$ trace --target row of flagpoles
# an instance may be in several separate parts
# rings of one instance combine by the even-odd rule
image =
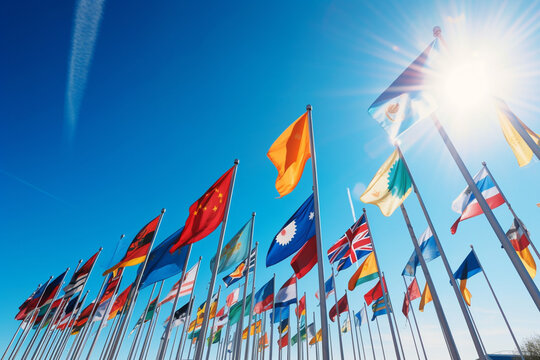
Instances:
[[[268,156],[279,172],[275,187],[282,197],[293,191],[302,176],[306,161],[311,158],[313,192],[273,238],[266,257],[267,268],[292,256],[291,265],[295,273],[276,293],[274,276],[257,290],[255,286],[259,245],[254,242],[255,212],[239,232],[224,246],[228,216],[239,162],[235,162],[190,208],[185,225],[154,248],[155,240],[165,213],[165,209],[136,235],[121,261],[105,272],[102,284],[95,299],[85,307],[87,282],[99,256],[101,249],[81,266],[81,260],[67,285],[63,288],[69,269],[39,286],[20,307],[16,319],[21,321],[2,358],[38,358],[61,359],[67,349],[67,359],[96,357],[97,344],[104,327],[110,327],[98,358],[113,359],[126,356],[121,352],[141,289],[152,285],[151,294],[132,332],[133,336],[127,355],[127,359],[144,359],[148,356],[162,305],[173,301],[158,346],[156,359],[181,359],[187,346],[188,357],[208,360],[214,343],[219,344],[214,357],[221,359],[264,359],[267,346],[270,360],[276,357],[274,344],[278,345],[277,355],[280,360],[285,347],[289,358],[292,345],[297,344],[297,359],[304,357],[309,360],[309,348],[314,345],[317,359],[330,359],[332,355],[328,318],[336,322],[340,357],[345,360],[343,333],[349,333],[354,359],[367,358],[360,325],[367,324],[373,358],[376,357],[366,306],[371,306],[384,357],[384,349],[377,316],[386,315],[396,359],[405,358],[402,341],[365,208],[358,220],[353,212],[354,223],[337,242],[326,251],[333,269],[330,278],[325,278],[312,108],[308,105],[305,112],[282,133],[270,148]],[[521,349],[474,249],[456,272],[452,270],[424,202],[400,147],[395,144],[395,150],[379,170],[360,198],[363,202],[377,205],[386,217],[399,207],[415,249],[402,274],[405,287],[403,315],[412,314],[423,356],[427,357],[414,312],[411,306],[413,300],[420,298],[420,312],[431,300],[451,359],[459,359],[460,355],[427,263],[437,257],[441,258],[479,359],[487,359],[487,353],[469,308],[471,296],[466,286],[467,280],[477,273],[482,272],[521,357]],[[540,295],[535,282],[536,266],[529,247],[539,256],[524,225],[516,214],[485,164],[476,176],[472,177],[436,115],[433,99],[422,89],[429,58],[440,48],[440,29],[434,28],[435,39],[428,47],[369,108],[369,112],[383,127],[392,139],[424,118],[431,118],[468,186],[452,205],[460,216],[450,230],[456,233],[459,222],[471,217],[484,214],[536,306],[540,311]],[[497,100],[500,121],[505,135],[521,166],[529,162],[533,154],[540,159],[540,138],[514,115],[505,104]],[[211,262],[211,275],[206,298],[196,309],[194,290],[202,258],[188,271],[188,265],[193,245],[221,226],[215,255]],[[317,265],[320,328],[317,332],[314,312],[313,322],[308,325],[307,298],[298,295],[297,282]],[[405,200],[411,192],[415,194],[429,228],[417,238],[404,204]],[[353,315],[347,293],[376,278],[377,284],[366,293],[364,306]],[[508,232],[504,231],[491,210],[505,203],[514,217],[514,224]],[[334,266],[338,273],[353,265],[357,267],[340,299],[334,278]],[[227,288],[243,278],[243,284],[225,297],[221,286],[215,291],[218,274],[233,269],[223,280]],[[136,265],[138,269],[135,281],[120,290],[125,268]],[[179,279],[165,297],[161,299],[164,280],[179,274]],[[421,295],[415,274],[419,264],[427,283]],[[291,336],[290,306],[295,306],[297,335]],[[419,360],[420,356],[411,322],[408,322]],[[326,301],[333,293],[335,305],[328,311]],[[178,308],[179,298],[189,295],[189,301]],[[218,311],[218,303],[225,298],[226,304]],[[274,339],[274,324],[278,324],[277,340]],[[341,324],[341,313],[347,313],[346,321]]]

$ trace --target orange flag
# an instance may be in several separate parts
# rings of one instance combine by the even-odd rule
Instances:
[[[296,186],[301,178],[306,161],[311,157],[308,116],[308,111],[302,115],[285,130],[276,140],[269,149],[267,155],[279,172],[276,182],[276,188],[280,195],[282,197],[290,193]]]
[[[114,302],[109,314],[108,319],[109,320],[113,319],[123,308],[126,302],[129,293],[133,284],[130,284],[124,291],[118,295]]]
[[[419,309],[422,313],[424,310],[425,305],[431,301],[432,301],[432,297],[427,282],[424,289],[424,290],[422,294]]]

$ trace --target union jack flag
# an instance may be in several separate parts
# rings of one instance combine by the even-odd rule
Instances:
[[[344,270],[363,257],[369,254],[373,249],[365,215],[364,213],[345,233],[327,252],[331,264],[338,262],[337,271]]]

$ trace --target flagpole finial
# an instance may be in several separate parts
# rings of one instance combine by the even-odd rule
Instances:
[[[474,249],[472,244],[470,244],[470,248],[473,249]]]
[[[484,161],[482,161],[482,165],[485,166],[486,166],[486,162]]]
[[[440,38],[440,37],[442,33],[442,31],[440,27],[439,26],[435,26],[433,29],[433,36],[439,38]]]
[[[239,163],[239,159],[235,159],[234,162],[235,165],[238,165]]]
[[[312,107],[309,103],[307,106],[306,104],[306,109],[307,111],[311,111],[312,109]]]
[[[100,253],[103,249],[103,247],[100,247],[99,251]]]
[[[163,214],[167,211],[165,210],[167,209],[163,208],[162,207],[161,214]]]
[[[121,234],[120,239],[123,239],[125,236],[125,234]]]
[[[256,212],[252,212],[252,216],[255,217],[256,216]]]

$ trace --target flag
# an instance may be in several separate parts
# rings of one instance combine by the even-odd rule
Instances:
[[[385,216],[389,216],[399,207],[412,191],[412,182],[408,171],[397,150],[395,150],[377,172],[359,199],[365,203],[369,203],[378,206],[381,212]]]
[[[84,265],[77,270],[73,275],[69,283],[65,286],[63,290],[66,298],[69,298],[82,290],[87,279],[100,252],[99,251],[93,255],[90,259],[86,261]]]
[[[52,303],[53,299],[57,294],[64,279],[67,274],[67,270],[58,276],[48,284],[43,293],[37,307],[41,307],[48,304]]]
[[[240,320],[242,308],[242,301],[239,301],[230,308],[229,313],[229,317],[230,325],[234,325],[235,324]],[[252,297],[252,294],[250,294],[246,296],[245,305],[245,309],[250,309]],[[246,316],[249,314],[249,310],[245,311],[244,316]]]
[[[189,260],[187,258],[189,246],[182,246],[179,250],[172,253],[168,251],[177,241],[183,230],[183,228],[181,228],[167,238],[151,251],[142,277],[139,289],[143,289],[148,286],[178,274],[182,272],[185,262]],[[142,270],[140,267],[138,273]]]
[[[425,287],[422,294],[420,303],[419,308],[419,309],[422,313],[426,304],[432,301],[432,298],[430,290],[428,284],[426,283]]]
[[[512,118],[521,124],[521,125],[537,145],[540,146],[540,136],[534,132],[518,118],[514,114],[503,100],[495,98],[495,104],[499,119],[500,124],[504,137],[511,148],[517,160],[520,167],[527,165],[531,160],[533,156],[533,153],[531,149],[514,127],[510,119]]]
[[[282,334],[288,331],[289,325],[289,318],[286,318],[279,323],[278,327],[278,331],[281,335]]]
[[[282,197],[290,193],[296,186],[301,178],[306,161],[311,157],[310,148],[308,111],[296,120],[277,138],[268,151],[267,155],[278,171],[278,176],[276,180],[276,188],[280,195]]]
[[[319,329],[314,337],[309,341],[309,345],[313,345],[317,343],[318,342],[322,341],[322,329]]]
[[[126,305],[127,298],[131,290],[133,283],[132,283],[123,291],[116,298],[110,311],[108,316],[108,320],[110,320],[114,318],[119,312],[121,312],[124,307],[125,303]]]
[[[91,314],[94,307],[95,300],[94,299],[87,307],[83,309],[75,321],[71,334],[73,335],[78,333],[87,322]]]
[[[308,325],[307,330],[307,335],[306,335],[309,343],[315,338],[317,334],[316,333],[315,323],[312,323]]]
[[[235,165],[226,172],[194,203],[189,207],[189,215],[184,227],[184,229],[176,243],[171,247],[170,252],[174,252],[181,247],[187,244],[191,244],[201,240],[215,230],[222,221],[225,213],[226,204],[229,196],[229,192]]]
[[[300,336],[301,340],[305,340],[307,335],[306,332],[306,328],[304,327],[303,326],[300,330]],[[298,341],[298,333],[291,338],[291,346],[294,346]]]
[[[327,252],[331,264],[338,262],[337,268],[338,272],[349,267],[363,257],[370,254],[373,250],[371,241],[371,237],[368,229],[366,217],[364,213],[345,233]]]
[[[367,305],[369,305],[375,300],[383,296],[383,291],[381,285],[381,280],[379,280],[375,286],[363,296],[365,300]],[[384,278],[383,276],[383,282],[385,285],[385,292],[387,292],[387,289]]]
[[[252,241],[251,236],[251,232],[253,216],[228,243],[223,247],[217,273],[220,273],[231,268],[248,257],[249,245]],[[212,272],[214,265],[215,257],[212,257],[210,264],[210,269]]]
[[[512,225],[506,234],[512,245],[515,250],[523,263],[529,274],[533,279],[536,274],[536,264],[534,259],[528,247],[529,245],[529,241],[525,233],[527,230],[522,227],[517,219],[514,220]]]
[[[64,309],[62,313],[58,318],[57,323],[56,325],[57,329],[64,330],[65,326],[68,322],[77,306],[79,303],[80,294],[79,294],[74,297],[72,297],[68,304],[64,307]]]
[[[460,289],[464,299],[469,306],[471,305],[471,295],[466,286],[467,279],[468,279],[482,270],[478,260],[473,250],[469,254],[465,259],[458,269],[454,274],[454,278],[457,280],[460,279]]]
[[[428,227],[420,237],[419,240],[419,246],[423,257],[426,263],[440,256],[435,240],[430,228]],[[417,268],[419,264],[419,259],[416,255],[416,251],[414,249],[402,273],[403,276],[415,277]]]
[[[268,347],[269,346],[269,342],[267,333],[265,332],[263,336],[259,339],[258,344],[258,351],[261,352],[262,350],[263,349]]]
[[[387,310],[384,299],[383,297],[380,297],[373,302],[372,309],[373,315],[371,320],[373,321],[376,317],[380,315],[387,314]]]
[[[256,314],[260,314],[268,310],[272,309],[272,306],[274,298],[274,278],[273,278],[265,284],[255,294],[254,305],[253,312]]]
[[[335,321],[336,316],[340,314],[349,310],[348,303],[347,295],[345,295],[330,309],[329,314],[329,316],[331,321]]]
[[[296,303],[297,299],[296,288],[296,282],[297,280],[295,276],[293,276],[287,280],[277,293],[275,299],[275,308],[288,306],[292,304]]]
[[[314,198],[312,193],[308,198],[285,224],[276,235],[272,241],[266,257],[266,267],[274,265],[295,253],[310,239],[315,236],[314,211]]]
[[[120,282],[122,277],[123,272],[124,268],[120,268],[119,270],[110,274],[105,289],[102,294],[100,299],[99,302],[102,303],[106,301],[112,297],[117,291]]]
[[[136,323],[134,327],[130,333],[130,335],[140,326],[144,323],[145,323],[151,320],[154,314],[158,298],[157,296],[150,304],[147,311],[143,311],[143,312]]]
[[[97,322],[101,321],[104,317],[108,316],[106,313],[112,300],[113,301],[114,301],[114,297],[112,297],[103,302],[98,302],[98,306],[92,319],[92,322]]]
[[[435,99],[429,92],[426,84],[426,80],[429,69],[429,63],[434,54],[438,48],[438,42],[436,38],[405,70],[371,105],[368,109],[368,113],[383,127],[392,139],[400,135],[417,122],[429,116],[436,110],[437,106]]]
[[[220,328],[217,332],[213,333],[212,340],[212,344],[219,343],[219,342],[221,338],[221,330]],[[207,342],[209,345],[210,341],[210,337],[208,337]]]
[[[355,272],[350,279],[348,283],[348,287],[351,291],[355,289],[355,287],[361,284],[369,281],[378,277],[378,269],[376,261],[375,255],[372,251],[360,266]]]
[[[317,247],[316,238],[315,236],[308,240],[291,260],[291,265],[298,279],[304,277],[317,263]]]
[[[247,259],[243,260],[231,273],[223,278],[226,287],[228,287],[246,276],[246,271]],[[252,249],[250,257],[250,265],[249,270],[250,272],[254,271],[255,264],[256,258],[256,249]]]
[[[239,296],[240,288],[235,288],[226,298],[226,303],[229,308],[238,302]]]
[[[287,346],[288,344],[288,334],[286,334],[279,338],[277,342],[280,349]]]
[[[305,295],[298,301],[298,305],[296,309],[295,310],[296,316],[299,317],[303,315],[305,316],[306,314],[306,295]]]
[[[472,217],[477,216],[483,213],[477,200],[469,187],[468,187],[452,202],[452,210],[453,210],[461,215],[451,227],[451,233],[455,235],[459,222]],[[490,208],[493,209],[501,205],[505,202],[501,194],[490,177],[485,167],[481,167],[483,168],[475,175],[473,180]]]
[[[44,292],[50,282],[50,278],[46,283],[38,287],[38,289],[32,293],[33,294],[22,303],[19,307],[19,311],[15,318],[17,320],[24,320],[29,313],[36,308],[41,296]]]
[[[199,262],[197,262],[184,276],[180,290],[179,298],[180,297],[191,294],[193,290],[195,281],[197,274],[199,266]],[[180,281],[177,281],[173,287],[167,295],[159,304],[160,306],[174,299],[177,293],[180,286]]]
[[[289,306],[284,306],[286,307],[275,307],[275,314],[274,323],[276,323],[280,322],[280,318],[283,322],[284,319],[288,319],[289,318],[290,308]],[[270,315],[270,319],[272,319],[272,312]]]
[[[125,267],[132,266],[143,263],[150,249],[151,244],[160,221],[162,215],[159,215],[142,228],[132,241],[127,250],[123,258],[115,265],[103,273],[104,276],[117,269]]]
[[[341,332],[344,333],[350,332],[351,330],[351,325],[349,317],[347,317],[347,318],[344,322],[341,328]]]
[[[258,320],[256,323],[252,324],[251,323],[250,332],[250,336],[254,335],[256,332],[257,334],[261,332],[261,320]],[[243,331],[242,335],[242,339],[247,339],[248,329],[248,327],[246,327]]]
[[[407,293],[405,296],[402,311],[405,316],[408,317],[408,314],[410,302],[420,297],[421,296],[417,281],[415,276],[412,282],[408,285],[407,289]]]
[[[355,314],[355,318],[356,317],[358,321],[360,326],[365,322],[367,321],[368,317],[367,318],[367,313],[365,307],[363,307],[360,311]]]
[[[325,296],[327,300],[329,296],[334,293],[335,289],[334,291],[333,275],[331,275],[331,276],[325,283]],[[318,300],[319,298],[319,294],[318,289],[315,293],[315,296]]]

